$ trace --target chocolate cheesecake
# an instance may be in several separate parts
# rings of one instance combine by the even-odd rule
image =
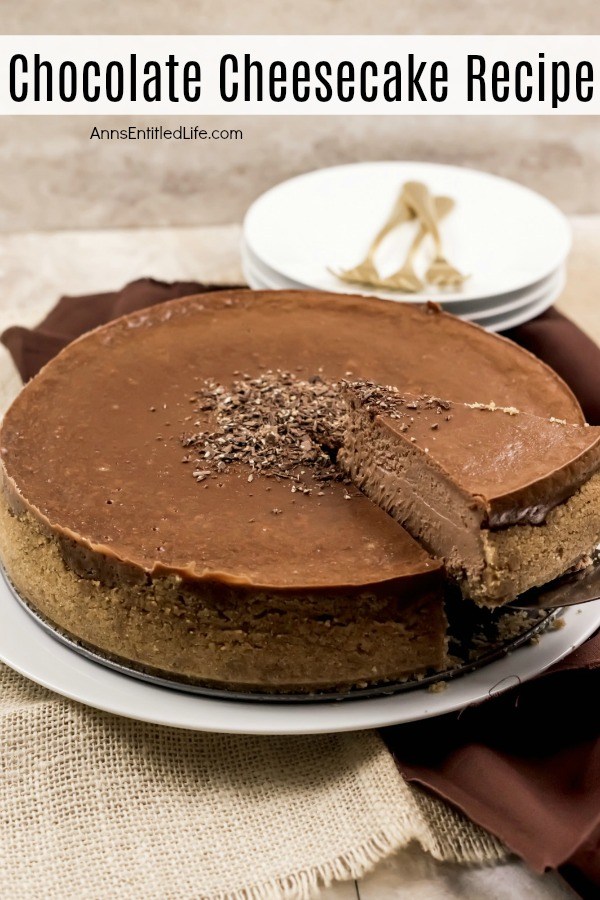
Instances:
[[[367,298],[297,292],[232,291],[177,300],[117,320],[70,344],[25,387],[5,416],[0,437],[4,498],[0,520],[0,550],[4,567],[20,594],[47,619],[85,644],[140,668],[208,685],[273,692],[310,691],[387,681],[445,663],[444,567],[381,507],[338,473],[334,447],[318,429],[319,412],[294,451],[294,424],[268,423],[273,434],[263,434],[260,408],[243,420],[246,438],[227,417],[234,384],[238,403],[268,394],[267,373],[288,373],[304,385],[316,386],[302,409],[319,411],[319,386],[360,379],[467,403],[481,400],[481,387],[499,405],[583,425],[581,410],[568,388],[549,368],[513,344],[430,307],[425,309]]]
[[[370,383],[360,382],[344,386],[349,416],[339,461],[355,482],[376,504],[387,511],[436,557],[444,560],[447,571],[458,581],[465,596],[485,605],[499,605],[517,597],[520,593],[558,577],[600,543],[600,428],[571,423],[555,417],[545,418],[493,403],[458,403],[427,395],[412,395]]]

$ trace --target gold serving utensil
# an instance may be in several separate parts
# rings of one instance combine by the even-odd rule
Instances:
[[[559,608],[589,602],[600,599],[600,546],[591,553],[591,564],[579,570],[570,572],[543,586],[534,588],[526,592],[509,604],[507,608],[524,609],[548,609]]]
[[[467,277],[451,264],[444,254],[433,198],[427,187],[422,182],[408,182],[404,185],[403,196],[406,203],[418,217],[430,233],[433,239],[435,247],[435,256],[424,277],[427,281],[440,287],[456,287],[462,284]]]
[[[392,290],[397,290],[407,293],[417,292],[423,288],[423,282],[415,271],[414,262],[421,245],[430,232],[426,225],[420,220],[419,228],[409,248],[404,264],[396,271],[384,279],[379,278],[376,286]],[[451,212],[455,205],[454,201],[451,197],[442,196],[433,198],[435,213],[439,222]]]
[[[401,225],[413,219],[416,215],[407,205],[403,197],[403,192],[401,191],[388,218],[373,240],[363,261],[350,269],[338,271],[330,270],[335,276],[346,282],[373,285],[379,282],[379,274],[375,264],[375,256],[384,239],[394,230]]]

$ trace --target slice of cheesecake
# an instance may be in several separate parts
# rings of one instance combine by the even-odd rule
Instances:
[[[428,551],[443,559],[449,573],[457,580],[464,595],[483,605],[495,606],[510,601],[524,591],[560,576],[600,542],[600,429],[522,413],[518,409],[481,403],[458,403],[424,395],[410,395],[369,382],[356,382],[344,385],[349,417],[338,461],[364,493],[402,524]]]

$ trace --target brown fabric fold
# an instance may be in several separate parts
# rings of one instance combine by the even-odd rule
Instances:
[[[600,634],[595,635],[566,659],[537,678],[495,698],[450,715],[382,730],[382,734],[404,777],[436,793],[466,813],[473,821],[489,830],[538,871],[570,864],[590,881],[600,885],[600,863],[597,844],[600,833],[600,706],[593,700],[600,690]]]
[[[503,695],[456,714],[383,730],[383,735],[403,775],[446,799],[496,835],[537,870],[562,866],[573,884],[600,885],[600,715],[596,698],[600,693],[600,634],[542,676]],[[25,382],[66,345],[81,334],[123,314],[170,299],[224,287],[188,282],[169,284],[142,278],[120,291],[80,297],[63,297],[42,323],[35,329],[11,327],[0,337],[7,348]],[[563,315],[552,309],[506,335],[545,361],[568,382],[591,424],[600,424],[600,349]]]

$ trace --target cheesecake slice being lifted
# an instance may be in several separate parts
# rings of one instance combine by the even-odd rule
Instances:
[[[496,606],[507,602],[533,586],[544,584],[567,571],[600,541],[600,428],[533,416],[515,408],[478,403],[457,403],[426,395],[412,395],[369,382],[354,382],[343,387],[350,415],[338,461],[364,493],[402,524],[429,552],[444,559],[448,572],[459,582],[463,595],[483,605]]]

